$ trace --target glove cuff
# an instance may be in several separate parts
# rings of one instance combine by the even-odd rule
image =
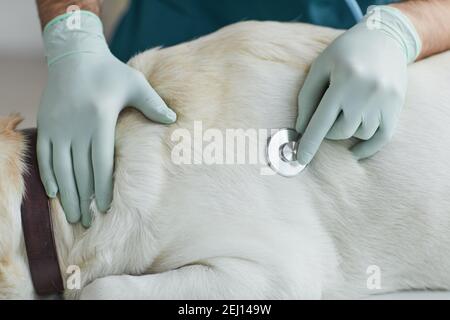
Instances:
[[[408,17],[399,10],[391,6],[370,6],[363,22],[369,30],[379,30],[385,33],[392,38],[397,41],[404,50],[408,64],[413,63],[419,56],[422,50],[422,41],[415,27]]]
[[[87,11],[76,11],[72,13],[67,13],[59,16],[50,21],[44,29],[43,36],[47,62],[49,66],[63,58],[71,55],[83,53],[94,53],[96,54],[110,52],[103,32],[103,26],[101,21],[98,16],[91,12]]]

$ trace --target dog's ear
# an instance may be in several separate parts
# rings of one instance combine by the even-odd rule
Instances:
[[[0,117],[0,133],[9,132],[10,132],[14,131],[17,127],[23,120],[24,119],[20,116],[21,115],[17,113],[15,114],[11,114],[10,116],[6,117]]]

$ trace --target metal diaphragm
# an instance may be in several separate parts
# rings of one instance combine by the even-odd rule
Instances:
[[[268,141],[267,152],[266,156],[267,156],[268,165],[278,174],[285,177],[294,177],[303,171],[306,166],[300,164],[297,160],[297,147],[301,136],[295,129],[281,129],[274,134]]]

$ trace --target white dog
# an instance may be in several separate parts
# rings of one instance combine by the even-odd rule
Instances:
[[[340,32],[334,30],[302,24],[287,24],[271,22],[246,22],[227,27],[209,36],[168,49],[148,51],[134,58],[129,64],[144,73],[156,90],[178,114],[179,120],[173,127],[151,123],[135,111],[128,110],[122,115],[117,128],[114,200],[110,212],[105,215],[98,213],[93,203],[95,221],[89,230],[67,224],[58,200],[52,203],[54,230],[62,273],[67,278],[67,266],[76,265],[81,269],[81,290],[66,290],[67,298],[104,299],[294,299],[350,298],[410,289],[450,289],[450,89],[450,54],[443,54],[411,66],[408,97],[397,132],[391,143],[371,159],[361,162],[355,160],[348,149],[353,142],[325,142],[310,166],[299,176],[289,179],[274,175],[261,175],[261,165],[178,165],[172,160],[173,148],[177,144],[172,135],[182,128],[193,132],[194,121],[202,121],[203,129],[214,128],[270,129],[292,127],[296,121],[298,93],[311,62]],[[21,231],[20,208],[23,192],[23,136],[13,130],[20,120],[12,117],[0,121],[0,298],[34,298]]]

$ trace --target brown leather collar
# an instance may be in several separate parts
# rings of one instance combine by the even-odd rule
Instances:
[[[56,248],[53,232],[49,201],[39,175],[36,151],[37,135],[36,129],[28,129],[22,131],[27,143],[27,152],[24,160],[26,164],[27,169],[24,175],[25,189],[25,194],[22,203],[21,213],[22,219],[22,225],[28,259],[29,267],[34,287],[37,294],[42,296],[62,293],[64,289]]]

